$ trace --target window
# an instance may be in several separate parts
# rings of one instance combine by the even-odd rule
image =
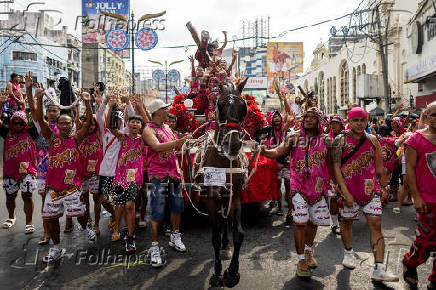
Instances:
[[[340,72],[341,78],[340,86],[341,84],[340,93],[340,102],[341,106],[343,106],[347,104],[349,99],[349,72],[348,65],[346,61],[343,61],[343,62],[340,68],[341,74]]]
[[[327,110],[330,115],[332,112],[332,83],[331,78],[328,78],[327,81]]]
[[[15,61],[37,61],[37,55],[36,53],[26,52],[17,51],[13,51],[12,54],[12,60]]]
[[[352,75],[352,98],[353,104],[356,104],[357,92],[357,83],[356,70],[357,69],[353,68]]]
[[[364,64],[362,64],[362,74],[366,74],[366,65]]]
[[[336,77],[333,77],[332,84],[333,82],[332,87],[332,96],[333,108],[333,112],[336,113],[337,111],[337,103],[336,86]]]
[[[318,88],[319,100],[319,105],[322,110],[325,110],[324,93],[324,74],[325,73],[321,72],[319,74]]]

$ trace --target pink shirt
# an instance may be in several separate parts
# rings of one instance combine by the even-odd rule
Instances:
[[[180,180],[180,174],[177,168],[176,160],[177,158],[174,150],[169,151],[165,152],[157,152],[148,147],[147,154],[147,163],[148,167],[147,170],[149,179],[156,178],[162,180],[169,176],[174,179]],[[155,131],[159,143],[166,143],[177,139],[171,129],[166,125],[164,125],[161,127],[153,123],[146,124]]]
[[[395,154],[396,154],[395,139],[390,137],[383,137],[378,141],[380,142],[383,160],[383,164],[385,169],[386,169],[388,174],[392,172],[394,170]]]
[[[122,187],[125,189],[129,184],[134,183],[136,184],[138,188],[142,186],[143,182],[143,154],[142,149],[143,145],[141,136],[137,136],[136,138],[130,138],[128,134],[126,134],[126,139],[121,143],[121,147],[119,151],[118,160],[114,180],[114,184]]]
[[[46,186],[52,189],[60,195],[64,195],[73,188],[80,189],[81,184],[79,154],[77,147],[77,141],[72,137],[67,139],[63,139],[58,136],[55,137],[49,150],[48,171],[47,170]]]
[[[9,132],[4,142],[3,159],[4,161],[3,176],[7,176],[16,180],[20,180],[29,174],[36,177],[36,146],[34,141],[27,132],[21,133],[13,133]]]
[[[102,150],[102,143],[96,134],[92,134],[83,140],[79,147],[81,170],[82,170],[81,174],[84,179],[88,179],[90,177],[94,175],[98,175],[103,153]]]
[[[321,199],[321,196],[327,194],[327,183],[329,179],[329,174],[326,160],[327,148],[321,134],[312,138],[306,137],[306,144],[298,144],[295,148],[291,149],[290,156],[290,189],[292,193],[299,192],[308,203],[312,205]]]
[[[375,160],[374,158],[376,151],[369,138],[366,139],[358,151],[341,166],[341,170],[348,190],[358,204],[362,206],[367,204],[375,194],[379,195],[379,189],[376,177]],[[348,131],[345,133],[346,145],[342,153],[342,159],[344,158],[359,144],[359,140],[355,140]]]
[[[416,173],[416,182],[419,193],[424,201],[425,202],[436,203],[436,145],[435,145],[423,136],[421,131],[417,131],[411,135],[405,143],[405,145],[409,146],[415,150],[417,154]]]

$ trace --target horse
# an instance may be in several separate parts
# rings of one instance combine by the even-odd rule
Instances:
[[[236,87],[231,83],[219,86],[219,95],[216,101],[215,112],[216,117],[215,126],[215,131],[209,131],[208,136],[194,157],[193,174],[195,183],[201,184],[201,194],[206,197],[206,208],[212,228],[212,243],[214,250],[214,272],[209,281],[210,287],[235,287],[240,281],[239,266],[239,253],[245,234],[241,224],[241,207],[240,194],[247,180],[248,170],[248,160],[242,149],[242,143],[244,136],[243,124],[247,113],[247,103],[241,96],[242,91],[248,79],[248,77]],[[222,276],[221,249],[226,249],[228,244],[227,231],[227,216],[231,217],[233,241],[233,252],[229,266]],[[226,182],[224,186],[206,186],[204,182],[207,168],[220,168],[223,175],[225,169]]]

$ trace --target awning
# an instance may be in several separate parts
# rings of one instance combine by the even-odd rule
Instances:
[[[369,112],[371,117],[373,117],[384,116],[385,112],[384,110],[378,107],[376,107],[376,108],[372,110]]]
[[[419,83],[425,80],[426,79],[431,78],[435,78],[436,76],[436,72],[433,72],[429,73],[423,76],[417,77],[413,79],[407,80],[404,81],[405,84],[410,83]]]
[[[417,108],[421,108],[425,107],[429,104],[435,101],[436,101],[436,94],[431,94],[429,95],[417,96],[416,99],[416,106]]]

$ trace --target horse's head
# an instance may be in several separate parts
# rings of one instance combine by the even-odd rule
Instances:
[[[223,137],[219,139],[224,155],[228,158],[232,160],[236,158],[242,145],[244,124],[244,121],[247,114],[247,105],[245,100],[241,96],[242,91],[248,79],[248,78],[239,84],[236,90],[232,83],[228,83],[225,85],[220,85],[220,95],[218,99],[216,108],[217,112],[217,128],[219,136]]]

